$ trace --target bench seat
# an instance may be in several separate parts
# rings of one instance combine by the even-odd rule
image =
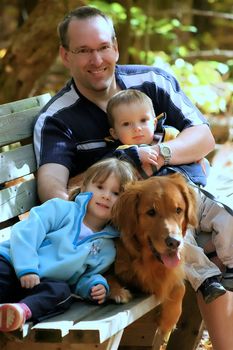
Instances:
[[[30,322],[25,324],[22,330],[8,333],[0,333],[0,350],[92,350],[101,349],[115,350],[119,349],[144,350],[159,350],[160,346],[155,341],[155,335],[159,301],[154,296],[138,295],[130,302],[121,306],[110,302],[100,306],[77,300],[67,312],[34,325]],[[52,97],[48,94],[42,95],[6,104],[0,106],[0,242],[10,237],[11,225],[24,218],[24,216],[31,208],[39,203],[37,196],[36,183],[36,164],[32,141],[33,127],[37,113],[48,101]],[[167,346],[167,350],[192,350],[201,321],[200,316],[196,317],[197,323],[190,326],[189,313],[184,322],[181,318],[178,335],[179,341],[178,343],[175,331],[171,337],[172,347],[170,347],[170,339]],[[181,331],[185,331],[187,338],[186,342],[181,343],[184,338]],[[188,303],[187,310],[192,303]]]

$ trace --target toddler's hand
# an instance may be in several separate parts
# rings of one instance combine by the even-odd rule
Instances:
[[[27,274],[29,275],[25,275],[20,278],[20,281],[22,288],[32,288],[40,283],[40,279],[38,275],[34,274]]]
[[[150,146],[143,146],[138,149],[138,153],[140,158],[141,164],[142,169],[144,170],[148,177],[152,176],[154,172],[153,166],[157,169],[158,164],[157,162],[158,154],[156,150],[155,150]]]
[[[157,167],[158,163],[157,164],[158,157],[158,153],[153,147],[149,146],[138,147],[138,152],[140,160],[143,165],[149,165],[147,164],[153,165]]]
[[[91,298],[99,304],[105,303],[104,302],[106,298],[106,288],[101,284],[99,284],[97,285],[93,287],[92,286],[91,293]]]

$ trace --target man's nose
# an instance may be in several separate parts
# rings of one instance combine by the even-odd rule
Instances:
[[[101,52],[100,52],[97,50],[93,50],[91,53],[90,61],[95,64],[97,65],[101,63],[102,63],[103,59],[102,58]]]

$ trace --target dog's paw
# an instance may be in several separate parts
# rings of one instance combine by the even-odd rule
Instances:
[[[112,291],[110,295],[110,299],[114,300],[117,304],[123,304],[127,303],[132,299],[132,295],[130,291],[127,289],[122,287],[117,291]]]

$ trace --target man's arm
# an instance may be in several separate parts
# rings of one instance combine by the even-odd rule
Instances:
[[[178,136],[173,140],[165,142],[171,149],[171,157],[170,164],[175,165],[183,164],[187,164],[198,161],[205,156],[214,149],[215,143],[213,136],[208,126],[204,124],[200,125],[194,126],[182,130]],[[160,154],[157,161],[158,165],[159,170],[164,164],[164,159]],[[159,145],[151,146],[155,151],[159,153]],[[140,149],[139,151],[139,158],[140,156]]]
[[[53,163],[49,163],[41,166],[38,170],[37,176],[38,186],[38,194],[42,203],[49,199],[54,198],[59,198],[63,199],[68,200],[67,184],[69,177],[69,170],[64,166],[59,164]]]

